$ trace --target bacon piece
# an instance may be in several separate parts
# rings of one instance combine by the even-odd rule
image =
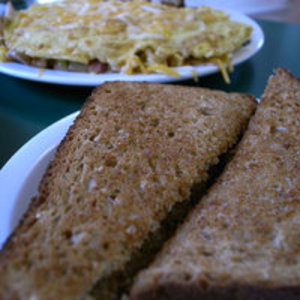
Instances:
[[[108,69],[108,65],[107,63],[103,63],[97,60],[94,60],[90,62],[88,66],[88,72],[91,73],[99,74],[100,73],[105,73]]]

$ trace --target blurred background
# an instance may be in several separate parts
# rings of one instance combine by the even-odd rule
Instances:
[[[226,9],[231,9],[238,10],[246,14],[256,18],[264,19],[268,20],[288,22],[293,23],[300,23],[300,0],[247,0],[249,1],[241,0],[177,0],[153,0],[153,2],[182,3],[186,6],[196,6],[205,5],[210,6],[215,8]]]
[[[185,5],[189,6],[208,5],[216,8],[227,9],[233,9],[238,10],[253,17],[258,18],[276,21],[281,21],[295,23],[300,23],[300,0],[247,0],[249,1],[241,0],[185,0]]]

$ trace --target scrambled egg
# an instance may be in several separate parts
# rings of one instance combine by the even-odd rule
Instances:
[[[241,47],[243,43],[249,39],[252,29],[247,25],[231,21],[222,11],[214,10],[207,7],[191,8],[180,8],[167,6],[159,3],[153,3],[142,1],[123,2],[114,0],[107,1],[95,0],[66,0],[47,4],[34,4],[29,9],[17,12],[13,17],[6,20],[4,26],[4,45],[1,52],[5,46],[7,53],[16,53],[29,59],[43,58],[49,61],[73,62],[87,65],[95,60],[108,65],[108,70],[114,72],[121,72],[126,74],[158,72],[178,76],[178,73],[172,67],[187,65],[198,65],[203,63],[212,62],[222,67],[230,64],[230,58],[233,52]]]

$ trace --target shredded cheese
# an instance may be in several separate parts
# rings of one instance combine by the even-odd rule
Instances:
[[[220,71],[225,82],[228,84],[231,82],[226,67],[221,59],[217,58],[213,59],[210,60],[217,65]]]
[[[161,64],[153,64],[147,67],[147,69],[148,72],[154,72],[161,73],[173,76],[179,78],[180,76],[180,74],[178,72],[171,68],[165,65]]]
[[[33,4],[29,9],[16,13],[10,21],[5,23],[4,36],[4,46],[0,48],[0,60],[4,59],[6,51],[11,49],[29,59],[42,58],[87,64],[95,60],[109,65],[109,72],[123,72],[129,75],[140,73],[160,73],[169,75],[179,78],[180,74],[172,67],[200,64],[210,62],[218,66],[226,83],[231,82],[227,73],[233,70],[231,59],[232,51],[238,49],[249,37],[252,29],[247,25],[231,21],[225,13],[205,7],[191,8],[178,8],[145,1],[89,0],[62,0],[57,2],[41,4]],[[193,72],[193,78],[197,78],[197,74]]]

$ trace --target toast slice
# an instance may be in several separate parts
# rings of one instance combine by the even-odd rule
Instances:
[[[300,81],[283,69],[279,69],[270,79],[260,103],[246,133],[237,147],[237,152],[225,169],[221,176],[187,218],[171,240],[166,244],[151,266],[138,275],[131,293],[131,299],[290,299],[300,299],[300,162],[299,158],[300,148]]]
[[[41,182],[38,195],[32,202],[21,223],[5,245],[0,256],[0,299],[87,299],[116,299],[130,283],[131,278],[138,268],[144,266],[169,231],[170,222],[162,223],[171,217],[173,223],[181,212],[180,205],[188,203],[192,187],[207,179],[209,167],[218,162],[218,157],[237,141],[238,136],[246,126],[257,104],[251,96],[178,86],[128,82],[105,83],[97,88],[83,107],[80,114],[60,145],[55,156]]]

